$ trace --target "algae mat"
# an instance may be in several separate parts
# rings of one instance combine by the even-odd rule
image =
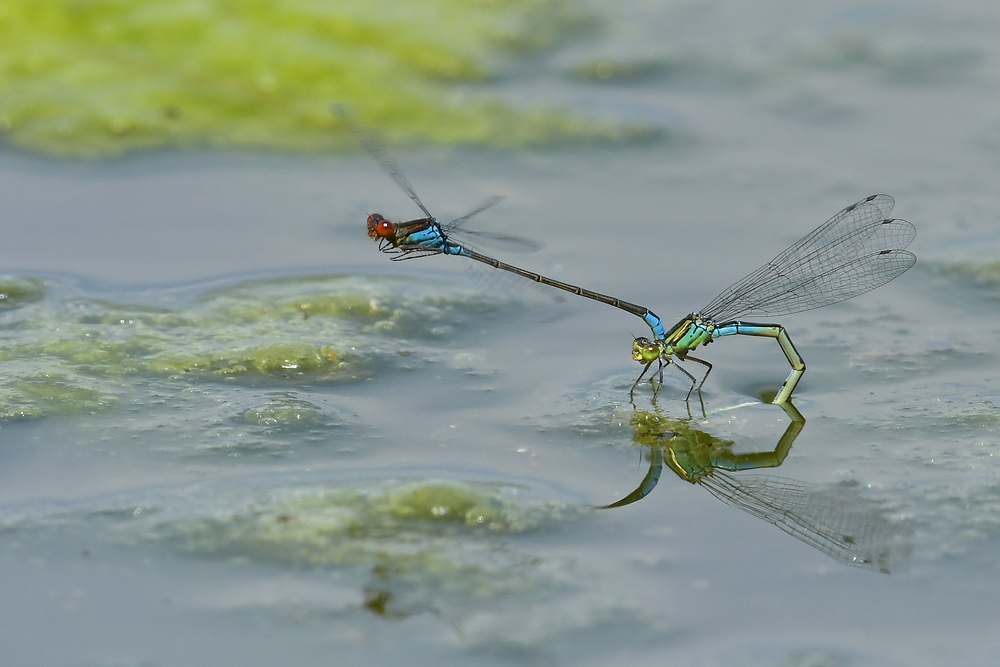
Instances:
[[[510,146],[616,140],[648,134],[648,128],[590,120],[552,108],[520,108],[475,87],[510,72],[517,64],[592,33],[600,20],[592,13],[564,0],[509,0],[469,2],[454,0],[406,0],[389,4],[363,0],[320,2],[313,0],[208,0],[180,2],[169,0],[6,0],[0,4],[0,135],[11,145],[58,156],[98,157],[151,147],[210,147],[321,152],[349,146],[350,139],[329,112],[330,103],[344,103],[391,141]]]
[[[467,289],[411,284],[398,279],[344,275],[331,275],[250,281],[198,294],[185,305],[165,306],[104,300],[81,294],[66,283],[12,277],[0,278],[0,307],[8,312],[0,336],[0,423],[62,416],[95,420],[95,429],[123,430],[157,441],[154,449],[183,451],[196,455],[247,454],[284,455],[294,442],[326,442],[351,419],[318,388],[359,382],[380,375],[426,365],[448,366],[455,353],[441,343],[491,308],[484,298]]]

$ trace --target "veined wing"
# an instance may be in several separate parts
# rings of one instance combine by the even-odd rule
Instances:
[[[505,198],[502,196],[491,196],[485,200],[473,209],[462,216],[451,221],[445,227],[450,230],[458,229],[473,217],[491,208],[502,201]]]
[[[832,488],[810,485],[775,476],[732,475],[716,470],[698,482],[717,498],[773,525],[790,535],[843,563],[888,573],[899,569],[908,558],[912,550],[910,539],[911,530],[908,525],[888,520],[879,508],[863,499]]]
[[[541,248],[542,244],[522,237],[465,229],[461,227],[469,220],[480,213],[491,208],[504,199],[504,196],[492,196],[469,212],[443,226],[444,232],[450,240],[463,245],[468,245],[472,244],[504,249],[511,252],[525,253],[534,252]]]
[[[777,316],[810,310],[852,298],[883,285],[909,269],[916,261],[915,255],[903,249],[915,238],[915,228],[906,220],[889,218],[894,202],[889,195],[873,195],[845,209],[760,268],[729,287],[699,312],[718,322],[754,315]]]
[[[466,247],[472,247],[483,246],[502,249],[509,252],[522,253],[534,252],[542,248],[542,244],[536,241],[522,237],[469,230],[460,230],[455,232],[446,232],[449,239]]]
[[[389,157],[375,137],[366,131],[355,121],[344,107],[338,104],[330,107],[331,111],[338,116],[350,130],[357,140],[372,156],[387,173],[421,210],[429,218],[435,218],[424,205],[396,163]]]
[[[532,252],[541,248],[541,244],[524,238],[507,235],[465,230],[461,228],[469,219],[499,203],[504,197],[495,196],[487,199],[471,211],[443,226],[443,231],[451,240],[451,233],[455,234],[454,242],[461,243],[461,239],[469,239],[473,243],[504,248],[513,252]],[[437,220],[422,202],[400,168],[384,149],[379,141],[356,122],[342,105],[333,105],[330,110],[339,117],[352,133],[360,144],[367,150],[383,169],[423,212],[430,219]],[[441,253],[437,251],[422,249],[415,252],[410,252],[393,258],[400,260]]]

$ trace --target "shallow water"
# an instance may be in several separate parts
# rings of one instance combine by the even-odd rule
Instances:
[[[151,155],[95,164],[58,163],[13,153],[0,154],[3,290],[0,414],[0,650],[11,665],[379,664],[988,665],[997,653],[1000,522],[997,229],[1000,119],[996,8],[991,4],[847,4],[812,12],[778,1],[763,6],[637,3],[609,15],[607,30],[495,85],[510,100],[560,102],[599,116],[664,124],[670,138],[653,144],[520,152],[432,149],[397,156],[427,205],[444,219],[493,194],[507,199],[480,218],[480,227],[537,239],[542,251],[503,259],[648,306],[672,323],[845,206],[878,191],[896,197],[895,215],[915,223],[917,266],[891,284],[849,302],[782,319],[809,367],[793,398],[807,423],[781,456],[789,415],[760,401],[787,376],[787,362],[771,340],[722,340],[704,352],[715,368],[704,389],[706,413],[686,422],[684,377],[672,371],[654,406],[647,384],[629,404],[631,334],[644,334],[642,322],[605,306],[467,270],[462,259],[437,257],[391,264],[362,232],[366,210],[401,219],[417,212],[365,156],[326,159],[188,154]],[[892,555],[882,565],[852,567],[665,470],[648,496],[623,508],[596,510],[638,487],[665,432],[716,445],[714,452],[781,462],[781,468],[729,473],[740,484],[776,475],[800,484],[805,510],[832,524],[890,526],[875,543]]]

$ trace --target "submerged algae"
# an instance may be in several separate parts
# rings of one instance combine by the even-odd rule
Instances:
[[[314,152],[354,146],[327,108],[331,102],[348,103],[358,118],[392,141],[424,141],[505,146],[554,143],[569,140],[618,140],[648,133],[647,129],[586,120],[554,109],[518,109],[496,99],[455,94],[446,84],[479,82],[494,76],[506,57],[536,53],[573,39],[597,23],[595,16],[564,0],[502,0],[498,1],[414,0],[387,4],[363,0],[329,3],[307,0],[179,3],[168,0],[96,1],[52,0],[0,0],[0,133],[9,143],[55,155],[94,157],[159,146],[260,148]]]
[[[401,591],[433,602],[442,593],[483,599],[511,593],[526,594],[539,585],[536,559],[515,551],[504,540],[521,533],[571,519],[577,511],[563,504],[530,502],[518,498],[526,489],[509,485],[427,480],[407,483],[393,482],[376,484],[373,488],[312,488],[273,492],[243,505],[240,512],[221,517],[160,522],[153,533],[186,554],[253,561],[286,563],[316,567],[361,568],[370,574],[364,588],[366,607],[378,615],[390,614],[387,604],[398,604]]]
[[[292,392],[284,392],[279,394],[272,394],[266,403],[260,404],[246,410],[242,414],[242,421],[248,424],[277,430],[306,428],[321,421],[323,416],[322,408],[308,401],[296,398]]]

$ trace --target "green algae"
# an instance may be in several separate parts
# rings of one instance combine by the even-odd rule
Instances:
[[[276,395],[272,395],[266,403],[256,405],[244,411],[241,416],[243,422],[253,425],[277,429],[296,429],[307,428],[322,422],[324,414],[322,408],[308,401],[296,398],[292,393],[283,393]]]
[[[6,313],[0,329],[0,419],[35,418],[53,414],[88,414],[113,405],[119,393],[156,386],[170,395],[197,384],[225,382],[245,387],[353,382],[390,368],[443,358],[444,353],[428,344],[484,307],[471,292],[433,286],[406,286],[404,281],[346,276],[324,276],[247,282],[208,292],[175,309],[77,297],[42,296]],[[289,398],[273,398],[264,403],[242,408],[240,423],[288,429],[295,423],[317,425],[321,408]]]
[[[36,376],[28,379],[5,383],[0,391],[0,421],[27,419],[34,419],[49,415],[62,415],[89,414],[102,411],[117,402],[115,397],[106,391],[76,384],[61,376]]]
[[[951,263],[941,262],[932,265],[933,270],[938,274],[950,277],[956,277],[968,281],[977,286],[990,287],[1000,284],[1000,261],[969,261],[965,262],[955,262]]]
[[[0,278],[0,311],[17,308],[27,303],[31,303],[44,298],[46,291],[45,282],[39,279],[4,276]]]
[[[517,499],[524,489],[507,485],[425,480],[419,482],[382,484],[371,488],[310,488],[274,492],[242,506],[238,513],[202,519],[180,519],[160,523],[154,532],[158,539],[165,539],[181,552],[197,556],[331,568],[361,568],[370,574],[365,590],[368,610],[385,615],[385,607],[401,587],[428,592],[449,592],[481,598],[513,593],[528,593],[538,583],[532,573],[534,558],[515,552],[505,541],[514,536],[571,519],[576,511],[562,504],[533,502]]]
[[[517,108],[501,100],[475,94],[474,84],[500,76],[511,59],[529,57],[586,35],[600,22],[595,15],[566,0],[404,0],[390,4],[364,0],[189,0],[0,0],[0,136],[13,145],[58,156],[97,157],[156,147],[222,147],[318,152],[354,147],[349,135],[327,108],[334,102],[347,104],[360,121],[378,130],[388,141],[517,146],[586,140],[622,140],[650,134],[648,128],[593,121],[551,108]]]
[[[427,520],[437,522],[452,522],[469,526],[482,525],[493,530],[509,530],[511,526],[510,517],[498,500],[490,495],[476,492],[471,488],[448,483],[428,484],[395,491],[388,497],[392,512],[396,517],[407,520]]]

